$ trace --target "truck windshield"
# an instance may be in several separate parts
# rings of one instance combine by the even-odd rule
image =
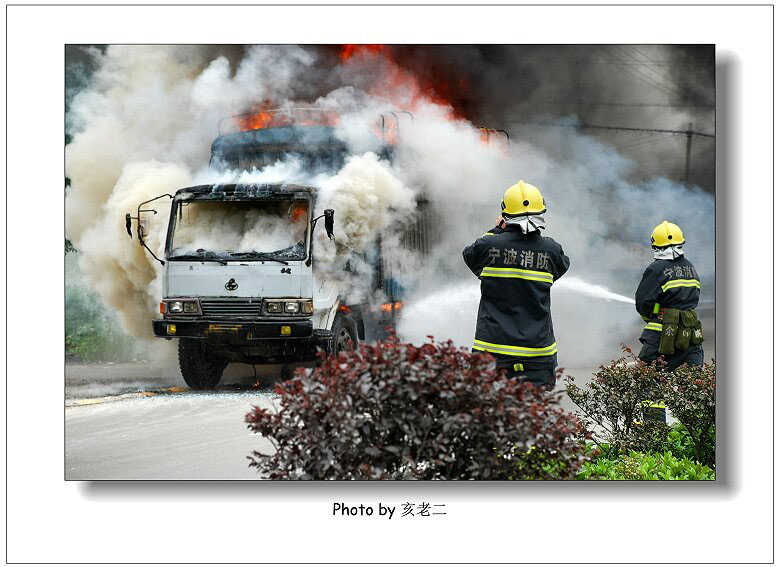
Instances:
[[[248,201],[180,201],[175,212],[169,259],[199,257],[223,260],[237,259],[246,260],[265,260],[272,258],[283,260],[304,259],[307,227],[309,218],[309,203],[305,200],[280,200]]]

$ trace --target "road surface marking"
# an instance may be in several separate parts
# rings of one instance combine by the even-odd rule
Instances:
[[[157,396],[167,394],[172,394],[190,391],[190,388],[178,386],[152,391],[147,391],[133,392],[95,398],[65,400],[65,408],[100,404],[127,399]]]

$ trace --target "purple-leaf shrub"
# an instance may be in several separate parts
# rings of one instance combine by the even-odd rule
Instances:
[[[271,454],[254,452],[249,463],[264,476],[274,479],[550,479],[571,478],[581,466],[583,427],[576,417],[558,408],[559,396],[506,377],[504,371],[497,369],[492,356],[456,348],[451,341],[413,346],[393,336],[383,342],[361,344],[357,350],[332,356],[321,354],[318,368],[298,370],[294,378],[278,385],[279,411],[255,407],[246,417],[249,429],[270,439],[276,450]]]

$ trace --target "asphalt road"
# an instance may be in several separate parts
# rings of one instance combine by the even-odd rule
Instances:
[[[270,442],[250,432],[244,422],[244,416],[254,406],[273,408],[275,398],[268,385],[275,372],[274,367],[264,368],[256,379],[251,366],[232,365],[226,371],[222,386],[210,393],[196,392],[187,389],[177,371],[149,363],[91,365],[67,363],[65,387],[65,476],[66,480],[229,480],[258,478],[257,473],[248,467],[247,457],[252,451],[271,452]]]
[[[121,364],[66,364],[65,379],[65,479],[70,480],[224,480],[257,479],[258,474],[247,466],[247,457],[253,451],[270,452],[272,448],[269,441],[248,431],[243,418],[253,405],[272,408],[276,400],[270,387],[280,371],[278,367],[257,367],[257,376],[251,365],[229,365],[218,390],[207,393],[189,391],[184,384],[177,368],[146,362]],[[585,386],[597,369],[590,368],[566,368],[566,373],[574,376],[578,385]],[[565,395],[561,406],[570,412],[576,409]],[[712,340],[704,351],[708,361],[714,354]],[[713,337],[711,320],[705,323],[705,336]]]

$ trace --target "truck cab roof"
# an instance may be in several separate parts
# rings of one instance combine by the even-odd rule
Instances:
[[[263,200],[280,198],[299,198],[308,199],[319,190],[314,186],[289,183],[273,183],[253,184],[211,184],[194,186],[180,189],[175,193],[174,200]]]

